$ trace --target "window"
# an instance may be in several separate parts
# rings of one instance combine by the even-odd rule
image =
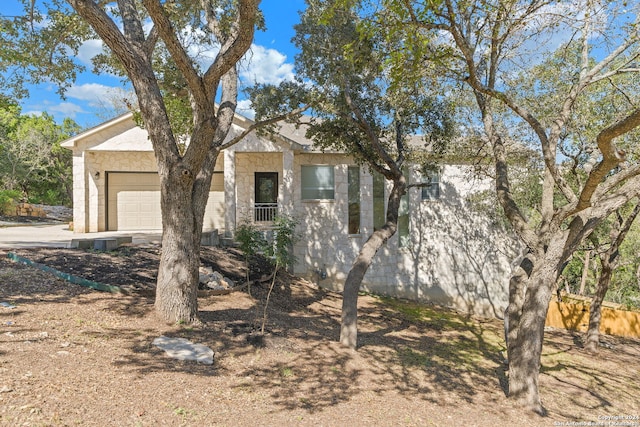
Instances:
[[[360,234],[360,168],[356,166],[350,166],[348,169],[348,234]]]
[[[302,166],[301,175],[301,181],[302,187],[301,194],[303,200],[324,199],[334,199],[334,166],[314,166],[307,165]]]
[[[440,177],[440,173],[437,171],[429,171],[425,176],[423,182],[431,184],[428,186],[422,187],[422,200],[436,200],[440,198],[440,189],[439,185]]]
[[[398,213],[398,223],[397,225],[398,229],[399,247],[405,247],[409,246],[410,237],[409,234],[409,191],[407,190],[403,196],[401,196],[399,208]],[[408,171],[404,169],[404,174],[408,181]]]
[[[255,194],[254,215],[254,219],[256,222],[269,221],[273,221],[278,212],[278,172],[255,172]]]
[[[385,205],[385,179],[383,175],[377,172],[373,172],[373,211],[374,231],[382,228],[386,222]]]

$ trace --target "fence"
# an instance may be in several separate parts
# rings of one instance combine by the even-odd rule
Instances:
[[[550,303],[545,325],[548,326],[586,332],[588,328],[590,304],[588,299],[575,296],[565,296],[566,301],[558,302],[555,299]],[[602,315],[599,329],[602,334],[613,335],[636,338],[640,337],[640,313],[632,311],[623,310],[605,303],[601,310]]]

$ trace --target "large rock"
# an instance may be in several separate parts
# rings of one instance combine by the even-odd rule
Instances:
[[[159,337],[154,339],[153,345],[160,348],[165,351],[166,354],[173,358],[180,360],[193,360],[198,363],[209,364],[213,364],[214,351],[202,344],[195,344],[184,338],[174,338],[163,336]]]
[[[46,213],[42,208],[34,206],[28,203],[19,203],[16,207],[16,215],[19,216],[40,217],[43,218],[47,217]]]
[[[231,289],[236,285],[231,279],[224,277],[220,272],[214,271],[209,267],[200,267],[199,274],[199,282],[205,285],[209,288],[215,290],[226,290]]]

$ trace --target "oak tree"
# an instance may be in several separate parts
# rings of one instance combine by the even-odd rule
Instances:
[[[221,150],[238,140],[225,141],[231,127],[237,103],[238,89],[237,64],[250,47],[256,27],[261,25],[261,16],[258,9],[259,0],[217,0],[203,1],[119,0],[115,2],[98,2],[91,0],[54,0],[47,3],[25,0],[25,11],[23,16],[2,18],[4,47],[0,53],[11,60],[2,64],[27,72],[7,74],[18,89],[26,76],[31,76],[31,81],[38,82],[46,78],[60,84],[62,91],[78,70],[72,58],[85,39],[92,37],[101,39],[107,48],[106,55],[98,58],[101,62],[123,72],[135,90],[140,118],[148,132],[155,154],[160,181],[163,232],[161,257],[157,283],[155,308],[161,318],[168,322],[197,322],[197,292],[200,243],[205,209],[215,163]],[[214,58],[208,63],[195,56],[199,51],[188,43],[194,42],[217,50]],[[46,54],[35,54],[34,43]]]
[[[476,128],[481,127],[483,140],[491,147],[495,172],[495,192],[509,222],[527,249],[511,277],[509,287],[508,328],[509,395],[539,413],[545,412],[539,396],[538,381],[546,315],[553,288],[568,258],[601,221],[640,192],[640,167],[617,143],[640,125],[640,113],[632,90],[624,102],[616,106],[615,114],[608,120],[589,123],[591,137],[588,141],[594,161],[591,168],[581,167],[585,178],[574,186],[565,178],[561,150],[564,141],[573,137],[569,124],[579,118],[577,107],[582,97],[595,95],[587,89],[601,82],[607,87],[606,91],[629,91],[624,78],[638,73],[637,60],[640,46],[636,10],[615,10],[621,4],[589,2],[579,4],[542,0],[512,1],[508,0],[468,1],[444,0],[439,3],[421,3],[390,0],[382,3],[397,14],[390,25],[412,32],[437,32],[443,45],[449,47],[454,61],[442,70],[442,77],[467,88],[475,99],[477,115]],[[528,216],[514,198],[509,173],[513,166],[509,161],[507,147],[515,141],[524,147],[534,147],[544,160],[539,201],[539,216]],[[559,47],[563,55],[554,65],[563,69],[563,78],[535,80],[525,87],[516,77],[521,70],[525,72],[550,55],[550,42]],[[545,99],[553,102],[543,105],[541,93],[554,95]]]
[[[350,154],[356,162],[369,168],[372,173],[379,174],[391,184],[387,202],[385,222],[369,236],[352,265],[344,284],[341,324],[340,343],[351,348],[357,348],[357,301],[362,281],[378,250],[396,233],[401,200],[408,188],[417,184],[408,181],[406,171],[409,164],[433,165],[434,155],[453,133],[452,109],[446,101],[430,90],[431,74],[420,66],[420,58],[414,50],[407,48],[404,38],[373,21],[367,21],[367,14],[356,5],[338,0],[324,1],[308,0],[293,42],[301,50],[294,61],[300,82],[296,85],[289,82],[279,87],[261,86],[251,92],[258,117],[290,110],[300,103],[310,106],[310,113],[303,118],[307,137],[313,139],[316,148],[341,152]],[[413,74],[405,74],[410,68],[417,71]],[[403,66],[397,67],[402,56]],[[400,56],[391,61],[393,55]]]

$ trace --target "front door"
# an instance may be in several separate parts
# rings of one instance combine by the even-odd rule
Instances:
[[[261,221],[273,221],[277,211],[278,187],[278,172],[255,172],[255,209],[254,220],[258,222]]]

